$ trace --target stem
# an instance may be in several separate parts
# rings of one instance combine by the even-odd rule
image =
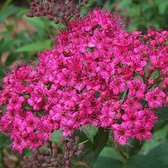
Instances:
[[[115,148],[123,158],[125,162],[124,163],[126,168],[128,168],[128,161],[129,157],[126,153],[122,151],[121,146],[118,144],[117,144],[114,146]]]

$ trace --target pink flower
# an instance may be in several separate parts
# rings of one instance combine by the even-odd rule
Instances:
[[[127,83],[129,90],[129,95],[132,96],[137,97],[135,98],[142,99],[144,96],[144,94],[146,90],[146,85],[139,79],[135,79],[137,80],[128,81]]]
[[[147,140],[151,139],[151,135],[152,135],[150,131],[151,129],[152,128],[148,127],[149,126],[142,123],[138,125],[135,125],[137,126],[133,129],[133,133],[135,137],[135,138],[141,141],[144,139],[148,139]]]
[[[137,111],[142,109],[142,104],[134,98],[127,98],[123,105],[122,106],[123,109],[127,112],[132,111],[130,112],[134,111]]]
[[[115,141],[119,142],[121,145],[125,145],[130,137],[132,136],[129,126],[125,123],[120,124],[122,125],[116,124],[113,125],[114,133],[114,137]]]
[[[101,127],[106,128],[113,126],[111,125],[114,124],[114,114],[115,114],[112,110],[111,108],[105,107],[104,109],[103,107],[101,113],[103,114],[100,114],[99,118],[101,125]]]
[[[111,80],[110,85],[110,87],[115,95],[117,95],[121,92],[122,92],[126,89],[126,85],[124,80],[123,79],[119,77],[115,77],[115,78]]]
[[[13,148],[21,152],[26,148],[34,149],[40,147],[44,141],[49,140],[53,131],[61,129],[63,136],[69,137],[82,126],[89,125],[110,129],[114,132],[114,140],[125,146],[130,138],[135,138],[139,140],[151,138],[151,131],[157,118],[151,108],[158,108],[164,105],[168,104],[166,87],[168,82],[168,59],[167,57],[168,47],[165,43],[168,39],[168,31],[162,31],[148,30],[148,33],[144,35],[137,31],[129,33],[124,30],[121,19],[115,15],[112,15],[106,11],[102,12],[99,8],[91,12],[86,16],[77,21],[75,20],[68,24],[67,29],[60,32],[57,38],[55,46],[50,50],[39,53],[38,59],[38,63],[27,65],[22,65],[14,67],[11,71],[3,80],[0,92],[0,106],[4,107],[0,117],[0,131],[7,133],[13,142]],[[158,73],[156,77],[153,76],[156,69]],[[148,90],[155,86],[156,88]]]
[[[164,92],[160,90],[159,89],[157,86],[156,88],[146,93],[146,100],[148,101],[149,107],[153,108],[162,107],[165,96],[166,96]]]
[[[135,124],[140,122],[140,118],[138,114],[138,112],[129,112],[127,113],[122,115],[122,117],[123,121],[127,123],[129,125],[133,127],[134,125]]]

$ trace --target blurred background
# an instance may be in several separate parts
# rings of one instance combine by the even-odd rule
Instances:
[[[26,17],[25,13],[29,11],[29,5],[30,0],[1,0],[0,3],[0,83],[5,73],[7,73],[11,66],[15,65],[23,61],[31,61],[35,60],[37,56],[37,52],[42,50],[45,48],[52,48],[53,39],[57,34],[62,26],[59,24],[57,25],[49,21],[45,18],[36,18],[38,17],[30,18]],[[127,31],[132,31],[136,29],[141,30],[144,34],[148,27],[153,27],[159,29],[168,29],[168,0],[89,0],[88,4],[84,7],[82,9],[81,13],[86,13],[90,9],[96,6],[101,7],[108,10],[119,14],[124,16],[124,21],[127,27]],[[159,145],[163,144],[168,141],[168,122],[163,115],[162,120],[157,123],[154,131],[153,132],[153,138],[151,141],[135,144],[134,149],[131,149],[131,154],[134,155],[141,154],[145,154],[150,155],[150,159],[146,160],[150,162],[149,165],[155,162],[154,158],[158,156],[163,158],[168,159],[168,152],[166,146],[159,149]],[[0,168],[22,168],[22,156],[19,156],[19,154],[11,150],[10,140],[4,135],[0,133]],[[158,168],[165,168],[164,160],[159,160]],[[154,150],[156,154],[152,157],[151,153],[152,150]],[[154,164],[154,168],[156,168],[158,164]],[[29,153],[24,152],[28,155]],[[159,154],[156,152],[159,151]]]

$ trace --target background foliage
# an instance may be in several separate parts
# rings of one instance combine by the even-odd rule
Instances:
[[[165,108],[160,110],[165,112],[161,115],[159,115],[159,120],[156,124],[155,128],[153,131],[153,138],[149,141],[145,141],[140,143],[136,141],[132,142],[135,145],[122,147],[113,143],[112,137],[108,138],[109,134],[108,130],[106,131],[89,126],[81,129],[82,130],[77,133],[81,135],[81,142],[86,145],[84,156],[80,159],[89,161],[91,157],[90,165],[95,168],[121,168],[125,167],[134,168],[167,168],[168,166],[168,110]],[[64,25],[56,25],[53,23],[48,21],[44,18],[29,18],[24,15],[28,10],[28,0],[26,1],[7,0],[1,2],[0,7],[0,81],[1,81],[5,71],[7,73],[11,66],[13,66],[23,61],[32,61],[36,59],[37,55],[36,53],[46,48],[51,48],[53,43],[54,37]],[[161,29],[168,29],[168,0],[89,0],[88,4],[81,10],[81,15],[91,8],[98,6],[111,11],[114,11],[124,16],[125,23],[129,32],[137,29],[145,32],[148,26],[150,26]],[[22,156],[19,155],[11,150],[10,145],[10,140],[5,135],[1,134],[0,137],[0,167],[5,168],[6,167],[11,168],[22,167]],[[58,141],[61,133],[56,131],[53,135],[52,141]],[[31,155],[30,151],[25,151],[25,155]]]

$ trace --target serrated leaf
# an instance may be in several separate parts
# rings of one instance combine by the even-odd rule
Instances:
[[[39,51],[45,49],[49,49],[51,47],[52,41],[50,40],[44,40],[46,41],[41,42],[43,41],[34,42],[34,43],[27,44],[15,50],[17,51],[14,52],[24,52]]]

